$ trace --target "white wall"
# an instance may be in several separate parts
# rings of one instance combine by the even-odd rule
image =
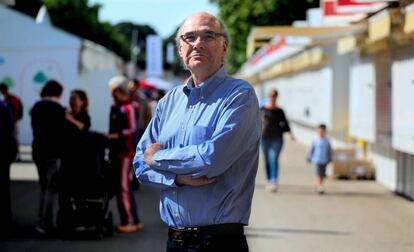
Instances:
[[[108,82],[113,77],[121,74],[122,61],[120,57],[103,47],[90,41],[85,40],[82,44],[82,49],[80,58],[81,62],[80,83],[80,87],[86,91],[89,99],[89,113],[91,117],[91,130],[101,132],[108,132],[109,128],[109,115],[112,102],[112,98],[108,88]]]
[[[414,53],[412,52],[404,58],[402,58],[395,60],[392,65],[392,127],[393,131],[392,140],[392,144],[394,148],[403,152],[414,154]]]
[[[64,87],[64,93],[62,99],[62,104],[66,105],[68,102],[68,94],[71,89],[79,87],[79,55],[81,40],[77,37],[63,31],[47,25],[41,24],[37,24],[34,19],[11,9],[0,6],[0,81],[4,81],[12,86],[10,91],[20,97],[23,103],[24,109],[24,116],[19,126],[19,139],[21,144],[31,144],[32,140],[32,133],[29,112],[33,105],[39,98],[39,92],[47,80],[54,79],[60,82]]]
[[[289,119],[314,127],[321,123],[325,123],[330,128],[332,124],[332,70],[328,66],[317,70],[302,72],[291,76],[267,81],[263,84],[267,94],[269,89],[276,88],[279,92],[279,96],[278,101],[280,105],[285,111]]]
[[[349,115],[350,126],[349,129],[349,133],[352,137],[359,138],[372,142],[374,142],[376,133],[375,122],[376,121],[375,116],[376,107],[375,103],[376,97],[376,91],[375,68],[373,62],[368,60],[361,60],[356,54],[350,72],[350,92]]]

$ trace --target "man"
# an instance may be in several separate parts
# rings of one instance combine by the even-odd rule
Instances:
[[[109,87],[114,103],[111,107],[110,116],[110,121],[109,134],[106,135],[109,140],[109,154],[112,168],[116,170],[118,174],[117,191],[117,200],[121,223],[115,227],[119,233],[127,233],[139,231],[144,227],[139,218],[135,198],[131,186],[132,162],[135,153],[134,144],[134,140],[136,133],[136,112],[133,105],[130,100],[128,86],[128,80],[123,76],[114,76],[109,82]]]
[[[65,108],[59,103],[62,95],[63,89],[61,84],[53,80],[49,80],[42,89],[41,94],[41,100],[35,103],[31,111],[31,122],[33,133],[32,156],[38,170],[41,194],[38,218],[39,218],[36,230],[39,234],[44,234],[53,232],[55,228],[55,214],[56,210],[55,206],[57,202],[57,180],[64,153],[64,145],[67,144],[67,135],[68,124],[65,118]]]
[[[3,97],[4,101],[10,109],[11,110],[14,127],[14,135],[17,142],[18,140],[18,121],[22,119],[23,115],[23,105],[21,101],[18,97],[14,95],[9,92],[9,87],[4,83],[0,83],[0,92]],[[20,153],[16,153],[17,159],[21,159],[20,158],[18,154]],[[17,144],[18,146],[18,141]]]
[[[223,67],[223,63],[228,46],[228,38],[223,26],[215,17],[207,13],[196,13],[186,19],[176,34],[178,51],[185,67],[191,72],[191,76],[185,84],[170,91],[159,103],[154,116],[137,147],[134,163],[135,172],[141,183],[157,186],[162,189],[161,193],[160,212],[162,220],[169,226],[169,234],[166,251],[249,251],[244,233],[243,226],[248,224],[258,162],[261,125],[257,98],[251,86],[245,81],[228,77]]]
[[[16,153],[17,147],[15,138],[13,134],[14,129],[14,125],[11,111],[4,101],[0,100],[0,151],[1,155],[0,160],[0,196],[2,200],[2,203],[0,207],[0,224],[2,228],[0,232],[0,237],[9,236],[12,220],[12,216],[10,196],[10,168],[11,164],[14,160]]]
[[[139,85],[140,81],[136,79],[134,79],[129,81],[128,86],[130,93],[130,100],[138,104],[139,110],[138,118],[137,133],[135,137],[136,138],[134,143],[136,145],[143,134],[151,119],[151,110],[149,106],[149,103],[139,89]]]

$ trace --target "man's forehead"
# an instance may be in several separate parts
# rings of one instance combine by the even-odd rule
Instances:
[[[186,20],[183,25],[182,28],[183,33],[191,32],[196,31],[217,31],[217,33],[220,29],[220,25],[218,21],[214,16],[208,15],[195,15],[191,16],[187,19]]]

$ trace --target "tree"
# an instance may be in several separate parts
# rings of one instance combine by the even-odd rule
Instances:
[[[42,5],[42,0],[29,0],[31,1],[23,0],[16,0],[15,3],[11,8],[19,11],[35,18],[39,10]]]
[[[212,2],[218,4],[219,10],[219,18],[224,22],[230,37],[230,48],[227,60],[228,69],[230,73],[235,73],[246,60],[246,53],[247,37],[250,31],[253,26],[282,25],[289,25],[295,20],[302,20],[306,19],[306,11],[307,9],[319,6],[319,0],[258,0],[254,1],[248,0],[209,0]]]

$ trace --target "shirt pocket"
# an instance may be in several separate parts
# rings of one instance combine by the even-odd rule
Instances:
[[[192,129],[190,137],[190,144],[195,145],[201,144],[205,142],[211,138],[213,129],[211,128],[213,127],[197,126],[193,126]]]

